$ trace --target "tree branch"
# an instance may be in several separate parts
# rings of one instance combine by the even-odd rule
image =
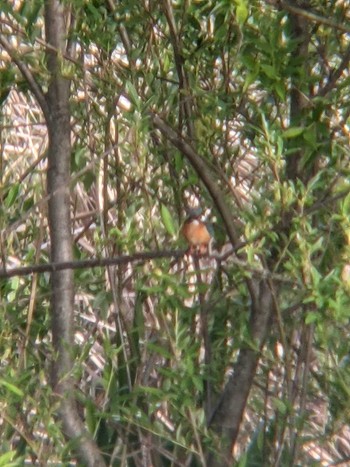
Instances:
[[[349,45],[344,55],[340,64],[337,68],[338,69],[332,70],[332,71],[329,77],[328,81],[323,88],[321,88],[317,94],[319,96],[325,96],[335,87],[338,80],[341,76],[344,70],[348,68],[349,63],[350,59],[350,45]]]
[[[258,287],[259,292],[257,298],[252,305],[249,327],[251,343],[246,343],[240,351],[237,361],[234,366],[233,372],[226,385],[209,420],[208,425],[221,435],[222,443],[221,455],[209,453],[207,463],[211,467],[232,466],[232,450],[237,438],[247,401],[256,371],[260,356],[261,351],[264,345],[268,332],[270,323],[274,308],[273,297],[267,280],[262,280]]]
[[[323,24],[332,28],[350,34],[350,27],[346,25],[338,23],[328,18],[326,18],[313,12],[299,7],[290,3],[290,2],[283,0],[271,0],[266,3],[280,7],[293,14],[298,15],[304,18],[309,21],[314,23]]]
[[[0,34],[0,43],[2,47],[6,50],[11,59],[16,65],[27,82],[37,101],[41,108],[43,113],[46,120],[47,121],[49,117],[49,110],[45,96],[40,86],[37,82],[27,65],[19,58],[17,50],[15,50]]]
[[[177,73],[179,80],[179,99],[180,107],[183,111],[188,132],[188,136],[193,140],[195,133],[193,118],[193,99],[189,85],[189,82],[186,71],[184,67],[184,60],[181,48],[179,36],[176,26],[176,22],[174,17],[172,3],[168,0],[163,0],[162,3],[164,12],[168,25],[170,33],[170,41],[172,45],[174,53],[174,57]],[[180,115],[180,126],[181,124],[181,113]]]
[[[181,135],[171,128],[167,123],[154,113],[150,113],[150,117],[153,124],[177,149],[184,154],[196,171],[211,195],[216,206],[222,217],[230,240],[234,248],[235,247],[240,244],[239,235],[236,230],[233,217],[230,209],[225,200],[225,196],[218,185],[216,180],[213,179],[211,170],[209,166],[206,162]]]
[[[162,250],[164,251],[144,252],[136,253],[129,255],[123,255],[113,258],[107,258],[73,261],[54,262],[46,264],[41,264],[7,269],[3,265],[0,271],[0,279],[8,278],[18,276],[24,276],[35,273],[54,272],[66,270],[74,270],[87,268],[104,267],[139,262],[144,262],[148,260],[163,258],[179,258],[183,257],[187,250]]]

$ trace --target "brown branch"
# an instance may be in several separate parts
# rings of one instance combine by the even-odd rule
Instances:
[[[317,94],[317,96],[325,96],[335,87],[338,80],[341,76],[344,70],[348,67],[350,59],[350,45],[349,45],[344,55],[340,64],[337,69],[333,70],[330,74],[328,82],[327,82],[323,88],[321,88]]]
[[[65,6],[58,0],[46,0],[44,5],[45,33],[47,42],[58,50],[58,54],[46,48],[47,67],[50,74],[50,80],[46,99],[48,110],[46,117],[49,137],[47,183],[49,197],[48,208],[48,218],[51,246],[51,259],[53,263],[72,261],[73,256],[70,211],[70,192],[69,188],[70,178],[71,136],[69,100],[70,96],[70,81],[62,76],[61,66],[66,47]],[[53,270],[51,277],[51,320],[52,338],[55,357],[52,367],[52,378],[51,382],[58,405],[57,413],[62,423],[62,430],[67,439],[72,441],[80,463],[87,466],[102,467],[106,465],[97,445],[85,426],[79,415],[74,393],[73,358],[71,350],[74,345],[74,278],[72,269]]]
[[[7,269],[3,266],[0,269],[0,279],[5,279],[16,276],[24,276],[35,273],[54,272],[65,270],[73,270],[89,268],[104,267],[139,262],[143,262],[154,259],[165,258],[179,258],[183,257],[187,250],[162,250],[164,251],[144,252],[136,253],[129,255],[123,255],[112,258],[103,258],[86,260],[54,262],[45,264],[39,264],[28,266],[19,267]]]
[[[84,260],[59,262],[55,263],[37,264],[29,266],[15,267],[7,269],[4,265],[0,266],[0,279],[7,279],[13,277],[19,277],[37,273],[54,272],[69,269],[73,270],[112,266],[133,263],[137,262],[141,263],[155,259],[166,258],[174,258],[177,260],[181,258],[186,254],[188,250],[159,250],[161,251],[139,252],[128,255],[121,255],[111,258],[100,258]],[[266,269],[252,265],[233,256],[229,261],[245,271],[249,271],[253,275],[265,279],[270,278],[276,281],[291,284],[295,283],[281,274],[273,273]],[[236,253],[236,249],[232,248],[226,252],[222,253],[213,251],[207,258],[221,262],[225,261],[232,255]]]
[[[212,197],[214,202],[224,221],[228,235],[233,247],[237,246],[241,243],[239,239],[239,235],[236,230],[234,221],[230,207],[226,203],[224,194],[218,185],[217,181],[213,178],[211,169],[209,165],[193,148],[185,139],[185,138],[174,130],[163,120],[156,113],[150,113],[150,117],[153,124],[156,128],[160,130],[163,135],[186,157],[197,172]]]
[[[292,56],[300,62],[299,66],[306,74],[308,71],[308,64],[307,60],[309,43],[310,43],[309,24],[303,16],[290,12],[289,18],[291,30],[291,36],[295,43]],[[304,125],[305,119],[305,99],[304,94],[301,90],[304,84],[298,75],[291,74],[290,106],[289,110],[290,114],[290,126],[300,126]],[[305,170],[301,171],[301,163],[304,153],[302,147],[292,150],[286,161],[286,166],[285,171],[287,179],[293,181],[300,179],[307,182]],[[282,220],[288,217],[288,213],[282,213]]]
[[[209,453],[207,461],[207,465],[211,467],[220,467],[233,465],[232,454],[233,447],[236,441],[249,394],[260,358],[260,354],[265,342],[274,308],[273,297],[267,280],[259,282],[257,298],[252,303],[249,325],[249,334],[251,342],[246,342],[241,349],[237,360],[234,366],[232,375],[229,379],[208,422],[209,427],[213,429],[221,436],[222,444],[220,452],[213,453]]]

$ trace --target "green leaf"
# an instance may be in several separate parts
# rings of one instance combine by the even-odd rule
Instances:
[[[11,392],[21,397],[25,396],[24,395],[23,391],[16,386],[11,383],[8,382],[8,381],[1,379],[0,381],[0,385],[1,385],[5,387]]]
[[[278,411],[279,413],[284,414],[287,412],[287,407],[285,403],[281,400],[277,398],[273,398],[272,402],[274,406]]]
[[[247,19],[248,17],[249,12],[248,7],[248,2],[245,0],[235,0],[236,6],[236,18],[237,22],[239,25],[243,25]]]
[[[163,389],[151,387],[149,386],[138,386],[137,389],[140,393],[143,393],[155,396],[159,398],[160,399],[164,400],[164,394]]]
[[[343,201],[341,205],[342,214],[345,216],[349,216],[350,214],[350,193],[348,194],[347,194]]]
[[[140,110],[141,105],[140,104],[140,98],[138,93],[135,87],[131,81],[127,81],[126,84],[126,88],[128,96],[128,97],[132,103],[133,103],[137,110]]]
[[[321,280],[323,280],[323,278],[321,274],[319,272],[314,266],[311,266],[310,269],[310,274],[312,278],[314,286],[318,286]],[[316,245],[316,249],[322,245],[320,244]],[[322,244],[322,237],[321,239],[320,238]]]
[[[247,459],[248,455],[247,453],[243,453],[243,454],[239,459],[237,463],[237,467],[247,467]]]
[[[149,350],[158,354],[164,357],[165,358],[170,359],[172,358],[172,354],[166,349],[165,348],[151,342],[148,342],[147,345],[148,350]]]
[[[275,83],[274,88],[279,98],[284,102],[286,98],[286,93],[285,86],[284,82],[280,81],[279,81]]]
[[[174,223],[171,215],[170,212],[167,207],[163,204],[161,206],[161,218],[164,226],[169,234],[174,237],[176,233],[176,231]]]
[[[307,128],[306,129],[303,135],[304,140],[309,143],[311,147],[315,149],[317,146],[317,135],[316,126],[314,123]]]
[[[313,312],[308,312],[305,319],[305,324],[311,324],[317,322],[319,319],[319,313]]]
[[[300,135],[305,131],[304,127],[291,127],[286,130],[282,133],[283,138],[288,139],[294,138]]]
[[[13,185],[12,185],[5,199],[5,206],[8,208],[12,206],[16,200],[18,195],[19,189],[19,184],[17,183]]]
[[[0,467],[5,466],[3,467],[8,467],[12,465],[19,465],[16,463],[10,463],[11,460],[12,462],[16,454],[16,451],[10,451],[0,456]]]
[[[262,70],[266,75],[267,76],[272,79],[275,78],[276,78],[276,71],[275,67],[272,66],[267,64],[262,64],[261,67]]]

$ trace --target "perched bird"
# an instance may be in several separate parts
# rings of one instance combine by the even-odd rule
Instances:
[[[182,228],[182,233],[185,238],[189,244],[189,253],[191,254],[195,253],[203,255],[209,252],[209,245],[212,238],[210,231],[211,229],[207,223],[200,220],[201,210],[192,210],[189,214],[188,218],[186,219]]]

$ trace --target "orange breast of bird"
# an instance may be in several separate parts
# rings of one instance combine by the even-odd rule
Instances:
[[[195,246],[208,245],[210,241],[211,237],[204,223],[197,220],[194,220],[186,224],[183,227],[182,232],[185,237],[190,244],[191,245]]]

